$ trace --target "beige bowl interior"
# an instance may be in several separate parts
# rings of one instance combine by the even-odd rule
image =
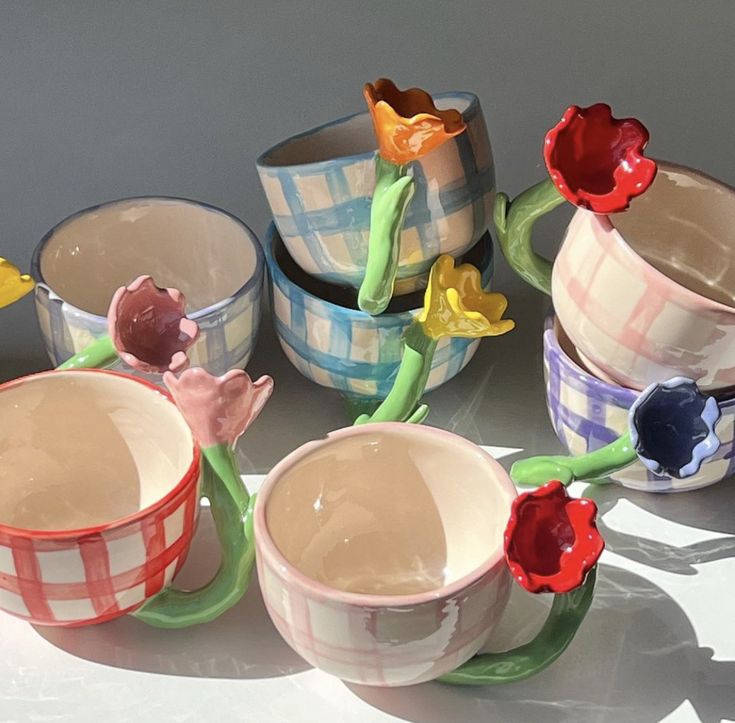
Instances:
[[[176,406],[159,392],[136,381],[109,374],[69,371],[43,374],[0,389],[0,524],[29,529],[62,531],[109,523],[144,509],[164,497],[181,481],[193,461],[193,438]]]
[[[365,112],[317,129],[302,136],[296,137],[276,147],[259,161],[264,166],[288,166],[320,162],[343,157],[368,153],[375,150],[377,145],[371,119],[369,113]],[[464,114],[472,100],[465,94],[455,96],[446,96],[435,99],[435,105],[440,110],[453,108]]]
[[[40,260],[40,270],[45,283],[63,300],[89,313],[106,315],[110,300],[116,289],[143,274],[151,275],[158,286],[177,288],[184,293],[190,311],[202,309],[232,296],[251,279],[258,263],[251,233],[228,214],[191,202],[173,199],[133,199],[108,204],[86,211],[63,222],[53,231],[44,248]]]
[[[628,211],[610,216],[610,220],[628,244],[640,255],[661,272],[696,293],[731,306],[735,303],[735,190],[695,171],[659,161],[657,175],[651,187],[639,197],[633,200]]]
[[[367,425],[360,434],[329,439],[286,470],[270,493],[265,513],[269,534],[281,554],[304,575],[332,588],[349,592],[388,595],[411,594],[434,590],[462,578],[502,554],[503,536],[515,491],[501,467],[491,464],[481,450],[468,442],[459,443],[405,424],[397,430],[379,432]]]

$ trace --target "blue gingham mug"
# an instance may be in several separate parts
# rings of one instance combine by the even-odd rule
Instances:
[[[348,399],[370,401],[384,399],[392,388],[402,357],[404,332],[423,308],[423,293],[419,293],[394,300],[384,314],[374,316],[344,304],[344,290],[313,279],[303,272],[290,256],[275,227],[271,224],[265,236],[265,249],[271,282],[271,302],[277,337],[286,356],[302,375],[323,386],[338,390]],[[426,386],[427,391],[437,388],[457,375],[469,362],[477,350],[481,340],[445,337],[438,344]],[[493,273],[493,248],[491,236],[487,233],[463,259],[472,262],[480,269],[484,288],[489,289]]]
[[[192,366],[200,366],[217,376],[233,368],[243,368],[250,358],[257,336],[264,276],[264,258],[258,239],[243,222],[221,209],[192,200],[167,197],[138,197],[109,202],[80,211],[63,220],[45,235],[34,251],[32,273],[36,280],[35,301],[40,327],[52,363],[57,366],[86,347],[92,340],[107,333],[106,312],[115,289],[143,274],[150,274],[158,286],[178,288],[187,299],[187,315],[199,324],[200,337],[188,353]]]
[[[305,272],[321,281],[358,288],[362,281],[367,257],[370,207],[375,179],[375,151],[377,144],[368,111],[339,119],[290,138],[265,151],[257,160],[257,168],[278,231],[291,257]],[[478,98],[473,93],[452,91],[432,96],[438,108],[454,108],[462,112],[467,129],[411,165],[416,190],[404,223],[395,289],[396,294],[405,294],[426,287],[430,268],[438,255],[446,253],[458,258],[478,242],[491,224],[495,189],[494,165],[487,129]]]

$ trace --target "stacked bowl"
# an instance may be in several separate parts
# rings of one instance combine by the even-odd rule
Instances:
[[[403,333],[421,309],[430,268],[440,254],[449,254],[459,260],[472,262],[481,270],[484,285],[488,289],[493,271],[493,250],[488,228],[491,222],[495,188],[493,159],[488,134],[478,97],[468,92],[448,92],[432,96],[437,109],[458,109],[466,129],[408,166],[416,189],[403,222],[393,298],[385,312],[374,316],[358,309],[358,292],[367,264],[371,203],[376,180],[376,139],[369,112],[348,116],[294,136],[273,146],[258,158],[257,168],[274,220],[264,239],[277,335],[287,357],[303,375],[321,385],[339,390],[346,397],[367,400],[382,399],[388,393],[400,365]],[[470,360],[480,342],[468,339],[443,339],[435,355],[427,389],[435,388],[455,376]]]
[[[544,366],[549,414],[561,443],[575,456],[597,451],[629,433],[639,461],[611,474],[611,478],[631,488],[660,492],[694,489],[718,482],[735,472],[733,430],[735,411],[735,233],[731,222],[735,209],[735,190],[696,170],[643,156],[649,133],[636,118],[614,119],[607,104],[597,104],[585,109],[572,105],[545,138],[544,153],[549,178],[523,192],[512,202],[499,193],[495,216],[501,246],[510,264],[528,282],[551,295],[556,316],[548,321],[544,334]],[[669,397],[666,421],[659,421],[646,432],[647,441],[676,463],[666,467],[643,456],[635,418],[639,403],[659,391],[693,383],[698,386],[697,399],[690,407]],[[577,206],[553,265],[533,252],[530,242],[533,222],[566,200]],[[702,407],[713,396],[719,448],[705,434]]]

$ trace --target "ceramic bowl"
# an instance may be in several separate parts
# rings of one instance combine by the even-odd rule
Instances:
[[[264,272],[263,254],[257,238],[239,219],[220,209],[192,200],[162,197],[141,197],[110,202],[81,211],[65,219],[47,233],[36,248],[31,270],[37,282],[35,301],[41,330],[52,362],[57,366],[85,347],[95,338],[107,333],[106,312],[115,289],[143,274],[151,274],[158,286],[179,288],[187,299],[188,316],[198,323],[202,335],[188,353],[192,365],[205,367],[212,374],[220,375],[232,368],[243,368],[249,359],[257,337]]]
[[[595,450],[612,442],[628,430],[628,409],[638,395],[637,391],[600,380],[585,367],[577,355],[571,342],[556,319],[548,319],[543,338],[547,405],[551,421],[557,436],[570,453],[576,455]],[[691,490],[711,485],[735,473],[735,389],[715,395],[723,413],[715,430],[723,443],[714,457],[704,462],[699,472],[692,477],[680,479],[657,475],[646,468],[640,461],[611,475],[611,479],[627,487],[648,492],[667,492]]]
[[[264,601],[275,626],[292,648],[314,666],[350,682],[380,686],[408,685],[433,679],[461,665],[481,648],[500,618],[509,598],[511,577],[504,558],[503,535],[516,492],[506,472],[493,458],[464,438],[432,427],[386,422],[338,430],[291,453],[269,473],[259,493],[254,518],[258,573]]]
[[[423,306],[423,292],[395,298],[384,314],[372,316],[357,309],[356,296],[352,291],[326,284],[310,277],[301,270],[290,256],[275,228],[272,224],[266,234],[265,248],[271,281],[272,305],[276,331],[283,351],[296,368],[306,377],[323,386],[338,390],[347,396],[373,400],[385,398],[390,390],[402,357],[402,335]],[[451,379],[465,367],[478,348],[479,340],[444,338],[438,343],[426,389],[431,391]],[[464,259],[480,267],[485,288],[489,288],[493,270],[493,246],[488,233]]]
[[[368,111],[331,122],[288,139],[266,151],[257,161],[258,172],[278,230],[291,257],[310,276],[325,282],[359,287],[364,273],[367,255],[370,205],[375,179],[375,156],[377,144]],[[426,287],[429,269],[438,255],[446,253],[459,257],[479,241],[491,223],[495,188],[493,159],[486,126],[478,98],[473,93],[449,92],[434,95],[437,108],[456,108],[463,113],[468,129],[411,165],[417,188],[405,219],[395,291],[398,295]]]
[[[184,563],[193,537],[199,501],[200,452],[184,419],[169,397],[147,381],[106,370],[49,371],[0,385],[0,437],[3,449],[0,481],[0,609],[38,625],[77,626],[104,622],[130,612],[168,585]]]

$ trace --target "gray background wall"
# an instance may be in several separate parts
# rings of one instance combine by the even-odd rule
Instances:
[[[0,253],[27,269],[34,246],[48,228],[69,213],[95,203],[127,195],[172,194],[204,200],[232,211],[262,234],[269,216],[253,165],[258,152],[293,133],[363,107],[361,84],[387,74],[403,86],[418,85],[433,91],[462,88],[477,91],[482,101],[494,148],[499,186],[513,194],[542,177],[541,141],[569,103],[611,102],[616,115],[637,115],[651,130],[650,154],[694,166],[735,185],[734,0],[580,0],[548,1],[439,0],[255,0],[194,2],[44,1],[0,2]],[[3,312],[0,321],[0,376],[5,377],[47,366],[30,297]],[[498,347],[516,354],[538,353],[540,319],[547,301],[513,277],[502,262],[497,286],[508,294],[519,329]],[[254,369],[271,371],[279,355],[266,321]],[[547,251],[552,249],[569,214],[567,209],[544,221]],[[283,373],[290,394],[322,396],[285,365]]]

